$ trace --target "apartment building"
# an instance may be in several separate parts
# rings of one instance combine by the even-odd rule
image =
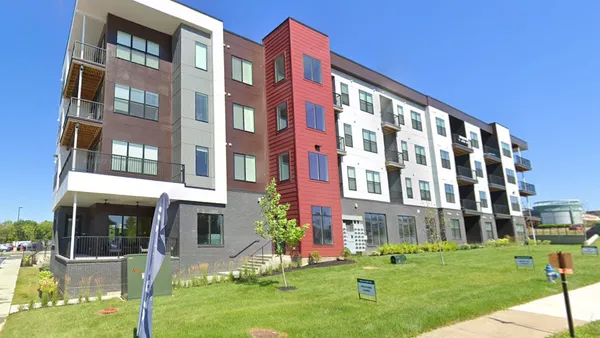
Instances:
[[[273,177],[284,202],[291,205],[288,216],[310,226],[305,237],[296,248],[287,248],[304,257],[316,249],[323,256],[338,256],[345,246],[356,252],[371,251],[383,243],[421,243],[432,239],[430,223],[440,224],[440,238],[458,242],[479,242],[507,235],[524,238],[524,223],[519,196],[535,195],[535,187],[525,181],[524,172],[532,169],[529,161],[520,155],[528,145],[500,124],[489,124],[330,51],[328,36],[288,17],[259,43],[225,30],[221,21],[173,1],[153,0],[77,0],[63,64],[56,151],[56,168],[53,199],[55,244],[51,268],[63,284],[65,275],[78,282],[78,276],[102,275],[112,292],[120,289],[123,256],[146,251],[154,205],[163,191],[169,194],[172,202],[169,210],[167,250],[178,267],[231,262],[273,245],[254,234],[254,221],[260,218],[258,200]]]

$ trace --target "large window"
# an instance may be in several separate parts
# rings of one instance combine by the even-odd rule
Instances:
[[[195,67],[203,70],[207,70],[208,60],[208,47],[202,43],[196,42],[195,49]]]
[[[405,121],[404,116],[403,106],[399,105],[397,105],[397,110],[399,122],[401,125],[405,125]]]
[[[405,216],[399,215],[398,218],[399,229],[400,239],[400,243],[405,243],[418,244],[416,229],[416,221],[414,216]]]
[[[357,189],[356,175],[355,168],[353,167],[348,166],[347,168],[348,180],[348,189],[352,191],[356,191]]]
[[[197,245],[205,245],[220,246],[224,245],[224,233],[223,214],[207,214],[199,213],[197,220]]]
[[[483,178],[484,176],[483,168],[482,163],[478,161],[474,161],[475,167],[476,176],[479,177]]]
[[[117,36],[116,57],[156,69],[159,69],[159,45],[155,43],[129,34],[121,31],[117,31]]]
[[[419,164],[423,165],[427,165],[425,150],[425,148],[421,146],[417,145],[415,145],[416,161]]]
[[[253,73],[252,71],[253,67],[252,62],[233,56],[232,57],[232,79],[239,82],[242,82],[249,85],[253,85]]]
[[[321,105],[317,105],[307,101],[305,104],[306,114],[307,127],[321,131],[325,131],[325,126],[324,109]]]
[[[349,98],[349,89],[348,85],[344,83],[340,83],[341,91],[341,98],[342,104],[346,105],[350,105]]]
[[[196,146],[196,159],[195,163],[196,167],[196,176],[208,176],[209,174],[209,152],[208,148],[199,146]]]
[[[492,222],[484,222],[484,227],[486,234],[486,239],[494,239],[493,226]]]
[[[287,128],[288,126],[287,102],[282,102],[276,107],[277,113],[277,130],[279,131]]]
[[[285,181],[290,179],[290,160],[289,153],[279,154],[278,165],[279,163],[279,180],[281,181]]]
[[[425,181],[419,181],[420,194],[421,200],[427,201],[431,201],[431,197],[430,186],[429,182]]]
[[[110,240],[113,241],[117,239],[116,237],[148,237],[150,236],[152,217],[135,216],[113,215],[108,215],[108,235]]]
[[[208,96],[204,94],[196,92],[195,95],[195,118],[197,121],[208,122]]]
[[[408,145],[406,141],[401,141],[401,145],[402,155],[403,161],[409,161],[409,156]]]
[[[481,208],[487,208],[489,207],[488,202],[487,195],[485,191],[479,191],[480,199]]]
[[[446,201],[449,203],[455,203],[455,197],[454,188],[452,184],[445,184],[445,189]]]
[[[510,145],[504,142],[501,142],[502,154],[507,157],[512,158],[512,154],[511,150]]]
[[[234,129],[236,129],[254,133],[255,129],[254,128],[254,108],[240,105],[236,104],[233,104],[233,125]]]
[[[376,136],[375,132],[370,131],[365,129],[362,130],[363,136],[363,142],[364,150],[370,152],[377,153],[377,147]]]
[[[440,150],[441,161],[442,167],[447,169],[451,169],[451,164],[449,152],[442,150]]]
[[[256,160],[255,156],[243,154],[234,154],[234,178],[239,181],[256,182]]]
[[[275,83],[277,83],[285,78],[285,56],[286,55],[282,54],[276,58],[274,63],[275,73]]]
[[[510,196],[511,205],[511,209],[514,211],[520,211],[520,209],[519,198],[516,196]]]
[[[442,136],[447,136],[446,131],[445,121],[442,119],[438,117],[436,117],[436,121],[437,133]]]
[[[372,95],[361,90],[359,90],[359,96],[360,110],[363,111],[373,114],[374,113],[373,108],[373,100]]]
[[[365,213],[365,227],[367,238],[367,246],[379,246],[387,243],[386,218],[384,214]]]
[[[381,192],[380,173],[378,172],[368,170],[366,171],[367,185],[367,189],[369,193],[381,194]]]
[[[348,124],[344,123],[344,129],[345,145],[348,147],[353,147],[353,141],[352,130],[352,126]]]
[[[313,81],[318,83],[322,83],[321,66],[321,61],[307,55],[303,55],[304,78],[308,80]]]
[[[124,141],[112,140],[112,154],[111,169],[114,171],[124,171],[134,173],[150,175],[158,175],[158,147],[133,143],[129,143]]]
[[[151,120],[157,121],[159,112],[158,110],[159,104],[159,98],[158,94],[141,90],[118,84],[115,84],[114,107],[114,112]]]
[[[332,219],[331,208],[327,207],[313,206],[312,209],[312,217],[313,237],[313,241],[314,245],[329,245],[333,244],[332,227]]]
[[[478,134],[474,132],[470,132],[470,136],[471,138],[470,143],[471,141],[471,147],[474,148],[479,148],[479,145]]]
[[[319,153],[309,152],[309,173],[310,179],[314,180],[323,181],[329,181],[328,174],[328,156]]]
[[[522,243],[525,241],[526,237],[525,228],[523,224],[516,224],[515,226],[516,230],[515,234],[516,240]]]
[[[421,116],[419,113],[412,111],[411,112],[412,128],[416,130],[422,131],[422,125]]]
[[[407,178],[409,177],[405,178],[405,182],[406,188],[407,198],[411,199],[413,198],[413,194],[412,183],[411,178]]]
[[[516,179],[515,172],[511,169],[507,169],[509,168],[505,169],[506,174],[507,178],[507,180],[509,183],[516,184]]]
[[[450,219],[450,227],[453,240],[454,239],[460,239],[462,238],[461,234],[460,225],[460,221],[457,219]]]

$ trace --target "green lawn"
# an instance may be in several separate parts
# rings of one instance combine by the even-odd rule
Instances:
[[[19,269],[19,273],[14,294],[12,304],[28,304],[32,299],[37,302],[39,302],[39,298],[37,288],[38,288],[39,274],[39,267],[22,267]]]
[[[515,268],[513,255],[528,255],[530,249],[523,247],[491,248],[445,253],[447,266],[441,266],[438,253],[409,255],[407,265],[391,265],[389,256],[375,257],[359,257],[357,264],[297,271],[287,274],[290,284],[299,288],[295,291],[283,292],[276,289],[280,280],[279,276],[264,278],[253,284],[234,283],[175,290],[173,297],[160,297],[155,300],[154,332],[157,337],[247,337],[249,328],[268,328],[287,333],[291,337],[408,337],[455,322],[472,318],[548,295],[560,292],[560,283],[554,284],[547,283],[543,269],[547,261],[547,254],[559,250],[574,252],[575,274],[569,278],[572,289],[600,281],[600,258],[592,256],[581,256],[579,246],[540,246],[532,248],[537,265],[535,271]],[[132,328],[136,325],[139,301],[106,300],[101,302],[55,308],[42,309],[10,315],[2,332],[2,337],[42,336],[53,337],[131,337]],[[376,280],[378,302],[361,301],[357,299],[357,277]],[[119,313],[103,316],[94,314],[105,307],[117,307]]]
[[[600,321],[596,321],[579,327],[575,327],[575,334],[577,338],[596,338],[600,337]],[[568,330],[561,333],[555,335],[550,338],[570,338],[569,332]]]

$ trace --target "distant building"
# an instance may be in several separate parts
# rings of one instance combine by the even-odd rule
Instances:
[[[584,211],[583,204],[578,200],[567,200],[545,201],[535,203],[533,208],[534,214],[541,218],[541,224],[583,224],[584,220],[583,219]]]

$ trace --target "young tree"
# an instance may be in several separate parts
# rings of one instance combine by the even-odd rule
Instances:
[[[445,232],[445,221],[444,217],[440,213],[441,224],[438,225],[436,213],[432,210],[430,210],[425,218],[426,228],[428,241],[434,244],[438,243],[438,247],[441,257],[442,265],[445,265],[445,262],[442,247],[442,241],[446,239]]]
[[[52,239],[53,225],[54,224],[50,221],[44,221],[40,223],[39,223],[36,229],[36,240],[41,241],[45,243],[50,240]]]
[[[277,192],[275,179],[274,178],[266,188],[266,195],[260,199],[259,204],[261,208],[261,214],[265,220],[255,221],[255,232],[263,238],[271,240],[276,245],[276,252],[279,256],[284,287],[288,286],[285,276],[283,260],[283,255],[285,250],[285,246],[294,247],[302,240],[309,225],[297,226],[295,219],[287,220],[287,212],[290,208],[290,204],[280,204],[281,195]]]

